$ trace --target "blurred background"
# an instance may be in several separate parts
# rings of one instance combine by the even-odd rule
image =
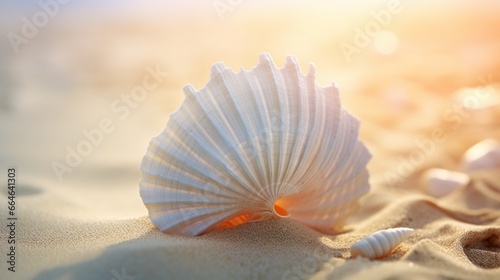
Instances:
[[[259,53],[269,52],[278,66],[282,66],[287,55],[295,55],[305,73],[310,62],[315,64],[318,84],[326,86],[335,81],[340,89],[344,107],[362,121],[361,138],[369,147],[374,156],[370,166],[372,185],[377,188],[395,184],[387,179],[387,171],[397,172],[402,161],[420,148],[416,142],[431,138],[434,129],[442,128],[446,136],[445,143],[436,143],[436,150],[413,168],[412,172],[417,172],[426,166],[454,164],[461,152],[482,138],[491,137],[500,139],[499,87],[500,69],[500,1],[412,1],[406,0],[334,1],[194,0],[187,1],[119,0],[99,1],[41,0],[37,1],[1,1],[0,7],[0,168],[5,171],[8,166],[18,167],[19,192],[33,203],[47,203],[55,196],[70,197],[67,216],[76,215],[74,205],[80,211],[79,216],[121,218],[147,213],[138,195],[139,165],[150,139],[160,133],[171,114],[183,100],[182,88],[189,83],[200,89],[208,81],[210,65],[221,60],[232,69],[250,69],[257,64]],[[397,175],[405,180],[412,177],[410,173]]]

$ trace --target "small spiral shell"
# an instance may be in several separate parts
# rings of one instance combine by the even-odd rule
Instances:
[[[381,230],[376,232],[371,235],[364,238],[354,243],[351,247],[351,256],[354,257],[361,256],[372,259],[382,257],[388,254],[393,250],[401,243],[409,237],[414,230],[410,228],[390,228],[392,229]]]

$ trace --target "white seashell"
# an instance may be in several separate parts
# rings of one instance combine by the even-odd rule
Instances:
[[[276,217],[293,219],[324,232],[333,232],[341,228],[346,217],[354,210],[359,198],[369,190],[367,164],[371,156],[363,144],[357,140],[359,122],[340,107],[338,89],[334,86],[322,88],[315,84],[312,64],[308,76],[302,75],[294,58],[288,57],[284,68],[279,69],[273,63],[269,55],[260,55],[260,62],[253,70],[236,73],[219,63],[212,66],[210,82],[197,93],[190,84],[184,88],[185,100],[177,112],[172,114],[164,131],[152,140],[141,165],[140,194],[149,212],[150,219],[162,232],[186,235],[199,235],[214,229],[234,226],[246,222]]]
[[[425,172],[422,176],[423,180],[423,184],[425,192],[430,195],[437,198],[447,195],[455,190],[465,186],[470,182],[470,178],[468,174],[437,168],[431,168]]]
[[[462,161],[465,171],[470,171],[487,169],[500,168],[500,142],[494,139],[486,139],[476,144],[467,150],[464,156]]]
[[[361,256],[372,259],[379,258],[387,255],[392,252],[395,248],[409,237],[415,229],[407,228],[390,228],[392,229],[381,230],[376,232],[371,235],[364,238],[354,243],[351,247],[351,257]]]

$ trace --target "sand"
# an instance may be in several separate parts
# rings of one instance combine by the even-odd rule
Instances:
[[[351,223],[343,234],[335,235],[324,235],[291,220],[274,220],[245,224],[235,228],[217,231],[198,237],[182,237],[167,235],[158,231],[146,217],[125,220],[85,221],[64,218],[49,211],[39,212],[34,209],[25,209],[18,217],[20,224],[18,232],[20,244],[17,253],[20,257],[15,279],[121,279],[155,279],[363,279],[367,277],[374,279],[497,279],[500,272],[500,218],[497,211],[500,201],[500,184],[498,175],[482,175],[475,178],[472,183],[441,202],[423,195],[404,195],[392,192],[373,192],[365,198],[359,217],[365,217],[356,223]],[[373,261],[363,258],[350,259],[349,247],[353,242],[375,231],[393,227],[410,227],[416,229],[413,235],[389,256]],[[475,202],[492,207],[467,207]],[[57,210],[57,204],[46,208]]]
[[[0,69],[3,93],[0,97],[0,179],[2,183],[0,194],[0,279],[397,279],[500,279],[500,167],[470,173],[472,180],[468,185],[442,198],[434,198],[425,193],[421,176],[425,170],[436,167],[462,171],[461,157],[468,148],[486,138],[500,139],[500,57],[500,37],[494,27],[499,25],[500,6],[492,1],[482,1],[477,6],[466,2],[434,4],[424,1],[414,2],[400,1],[404,8],[387,27],[400,39],[397,51],[384,56],[371,43],[348,61],[339,49],[339,43],[352,41],[356,29],[371,21],[370,11],[378,11],[388,6],[383,0],[371,6],[312,6],[304,3],[267,5],[243,2],[220,21],[210,2],[198,9],[170,6],[166,16],[102,18],[90,24],[84,13],[62,12],[17,55],[7,54]],[[371,190],[360,202],[360,209],[348,220],[344,231],[335,235],[326,235],[291,220],[271,220],[245,224],[195,237],[172,236],[159,232],[149,220],[138,191],[139,163],[150,139],[162,130],[170,114],[183,100],[182,87],[188,82],[198,88],[206,84],[211,63],[222,60],[234,69],[256,65],[260,52],[269,52],[280,66],[288,54],[294,54],[305,71],[309,62],[315,62],[318,82],[323,86],[335,80],[340,89],[344,107],[362,121],[360,137],[374,155],[369,165]],[[380,259],[350,258],[349,248],[356,241],[378,230],[393,227],[411,227],[416,231],[391,254]],[[53,162],[65,162],[69,147],[75,149],[85,137],[81,130],[94,131],[105,118],[115,127],[70,171],[58,178],[53,169]],[[129,108],[129,114],[113,112],[112,105],[148,74],[146,67],[158,67],[169,73],[145,99]],[[16,273],[8,271],[7,187],[7,169],[12,166],[17,170]],[[444,141],[430,141],[437,129],[444,134]],[[15,22],[2,28],[2,34],[18,27]],[[476,97],[477,90],[489,93],[485,98]],[[416,143],[428,143],[426,150]]]

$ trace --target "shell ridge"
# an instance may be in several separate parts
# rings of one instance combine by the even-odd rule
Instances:
[[[182,186],[182,189],[170,187],[163,187],[167,190],[162,190],[163,192],[174,193],[184,193],[185,195],[192,194],[195,192],[191,189],[195,186],[184,184],[177,182],[178,184]],[[219,192],[214,192],[209,190],[205,190],[202,194],[198,194],[197,196],[207,197],[207,199],[216,198],[220,199],[221,197],[229,199],[234,197],[226,194],[222,194]],[[153,190],[158,191],[161,195],[161,191],[157,190],[161,188],[154,184],[154,181],[150,181],[146,179],[140,183],[151,192]],[[145,196],[144,190],[140,195],[146,198],[151,197],[156,197],[152,195]],[[147,200],[148,204],[153,204],[158,202],[151,200]],[[171,200],[160,200],[165,201],[167,203]],[[161,198],[164,199],[166,198]]]
[[[258,128],[262,127],[263,121],[260,115],[241,106],[238,106],[236,101],[234,105],[239,107],[239,111],[247,111],[244,118],[242,115],[241,118],[244,123],[246,130],[246,142],[244,140],[242,149],[245,155],[245,161],[253,163],[251,166],[252,167],[255,185],[254,189],[261,185],[266,184],[266,180],[264,162],[262,153],[263,149],[260,146],[260,140],[259,140],[261,133]],[[238,82],[242,85],[241,88],[244,88],[246,92],[251,94],[245,94],[248,96],[244,105],[252,104],[254,108],[258,108],[263,102],[257,98],[256,90],[249,81],[248,78],[249,72],[243,71],[236,75]],[[237,91],[237,88],[232,89]],[[254,160],[256,157],[258,160]],[[253,135],[257,137],[252,137]]]
[[[318,230],[327,233],[335,234],[341,231],[344,223],[349,214],[354,210],[357,204],[356,200],[351,201],[347,201],[341,206],[339,205],[335,205],[328,208],[322,208],[318,210],[311,209],[303,210],[304,207],[307,203],[314,204],[316,201],[308,201],[298,202],[299,206],[290,208],[290,213],[293,213],[293,218]]]
[[[194,116],[196,116],[196,114],[192,112],[190,107],[186,105],[184,108],[185,113],[177,112],[171,115],[167,125],[173,127],[173,132],[177,133],[181,131],[195,141],[191,143],[194,143],[200,148],[212,157],[215,158],[223,165],[228,159],[227,153],[224,152],[221,147],[225,144],[226,146],[232,143],[221,133],[214,129],[214,133],[218,133],[220,137],[219,139],[214,139],[215,134],[206,133],[206,130],[202,129],[186,129],[184,123]],[[218,127],[217,121],[209,117],[213,114],[204,111],[206,118],[211,126],[214,128]],[[193,100],[197,105],[198,103],[201,110],[205,110],[201,100],[199,100],[193,95]],[[192,126],[199,127],[200,123],[193,120],[188,123]],[[184,116],[187,112],[188,114]]]
[[[312,63],[310,63],[309,66],[309,68],[307,76],[308,81],[313,81],[314,84],[315,76],[315,65]]]
[[[173,232],[182,232],[189,235],[197,235],[201,234],[205,232],[210,228],[212,224],[217,224],[232,216],[237,215],[225,209],[218,212],[205,214],[194,217],[196,218],[186,219],[182,220],[182,222],[173,223],[170,225],[166,224],[166,229],[159,229],[163,231],[167,229],[171,230]],[[209,223],[206,223],[208,219]]]
[[[276,81],[278,80],[279,74],[277,70],[274,66],[270,57],[264,54],[260,56],[260,63],[251,71],[255,74],[265,102],[267,103],[267,111],[264,112],[265,116],[265,126],[269,129],[267,134],[265,134],[265,141],[270,144],[268,155],[270,166],[270,185],[273,186],[278,175],[274,167],[279,163],[280,154],[279,150],[276,146],[276,143],[281,143],[281,140],[276,133],[276,123],[273,127],[273,120],[276,121],[277,116],[282,116],[279,97],[279,85]],[[269,201],[273,199],[273,194],[272,190],[267,189],[263,191]],[[282,126],[279,122],[277,125]]]
[[[366,239],[364,241],[363,239],[362,247],[361,245],[362,250],[366,252],[366,255],[370,257],[370,258],[375,256],[376,254],[374,247],[371,246],[370,240]]]
[[[271,127],[274,128],[273,138],[276,136],[277,140],[274,144],[276,160],[277,164],[275,167],[275,171],[272,183],[273,188],[269,188],[271,193],[270,202],[273,202],[278,199],[281,184],[284,171],[286,170],[289,150],[291,139],[288,139],[287,134],[291,128],[290,119],[291,111],[289,107],[292,103],[290,102],[288,89],[283,76],[282,69],[275,67],[274,71],[276,72],[274,83],[276,84],[276,90],[275,94],[278,98],[277,109],[280,113],[273,116],[274,120]]]
[[[315,141],[310,145],[308,145],[306,153],[314,156],[314,158],[321,154],[321,146],[324,145],[325,139],[329,137],[329,135],[325,135],[327,130],[326,125],[337,125],[332,123],[336,122],[334,121],[330,122],[333,124],[326,123],[325,118],[320,117],[327,114],[326,102],[324,94],[320,91],[317,95],[316,104],[315,117],[316,121],[313,127],[313,134],[316,134],[320,140],[319,141]],[[302,176],[300,179],[310,190],[312,185],[311,182],[316,177],[316,173],[321,171],[323,162],[315,161],[309,162],[303,162]]]
[[[333,145],[331,150],[336,151],[335,147],[338,142],[336,139],[338,135],[335,128],[339,126],[336,121],[331,121],[336,124],[329,124],[322,121],[327,118],[319,118],[320,122],[316,122],[316,125],[321,132],[318,134],[322,140],[313,147],[311,153],[315,155],[315,158],[324,155],[323,161],[318,161],[311,164],[308,167],[305,171],[306,176],[302,179],[309,185],[305,195],[309,197],[313,197],[315,193],[319,191],[318,188],[313,187],[323,181],[322,176],[317,176],[316,173],[324,172],[333,161],[335,152],[327,151],[329,150],[324,148]],[[318,104],[317,114],[322,115],[328,113],[325,107],[327,103],[324,98],[328,97],[321,93],[318,96]],[[328,131],[334,131],[333,135],[325,132]],[[326,125],[336,125],[327,129]],[[333,112],[330,112],[331,115]]]
[[[223,62],[217,62],[213,64],[210,69],[210,78],[212,79],[220,75],[221,75],[227,70],[229,70]]]
[[[320,196],[308,199],[308,203],[302,203],[294,206],[290,211],[294,210],[294,214],[299,215],[299,213],[302,215],[310,215],[316,212],[329,213],[335,213],[327,216],[334,220],[340,219],[344,216],[350,213],[351,209],[349,207],[345,207],[345,203],[346,197],[354,200],[359,198],[362,196],[359,194],[351,194],[347,193],[347,194],[332,195],[330,194],[323,196],[325,197]],[[365,194],[362,191],[361,194]],[[318,207],[314,207],[315,204]]]
[[[261,127],[265,127],[265,121],[261,114],[256,114],[257,119],[258,123],[256,123],[255,132],[256,137],[254,138],[253,145],[255,152],[255,156],[257,156],[258,160],[256,163],[258,165],[259,171],[263,178],[262,179],[261,184],[268,185],[270,184],[269,179],[268,181],[269,175],[270,165],[268,157],[264,154],[264,150],[261,144],[263,143],[266,130],[257,128]],[[253,94],[251,95],[257,108],[263,108],[263,111],[267,111],[267,105],[262,91],[259,86],[259,83],[255,82],[252,82],[252,78],[254,78],[254,73],[245,71],[240,75],[243,75],[245,81]]]
[[[319,155],[326,154],[327,156],[322,158],[324,162],[318,162],[318,164],[321,168],[321,170],[327,170],[329,166],[336,162],[337,158],[335,157],[337,153],[339,144],[342,144],[340,132],[344,131],[343,126],[346,125],[344,121],[343,115],[343,111],[340,107],[340,99],[338,94],[328,94],[323,89],[318,96],[322,98],[321,104],[323,119],[330,119],[331,121],[322,126],[327,128],[329,133],[328,132],[321,142],[316,153]],[[334,104],[333,106],[336,110],[329,111],[326,107],[326,103],[330,103]],[[324,164],[329,163],[331,164]]]
[[[343,151],[338,153],[340,158],[334,161],[341,164],[333,165],[326,174],[328,174],[326,180],[332,182],[330,183],[338,187],[335,188],[340,188],[350,181],[354,179],[357,173],[361,172],[364,167],[369,159],[364,153],[364,149],[360,149],[360,146],[355,143],[346,147],[344,146],[345,140],[344,142],[345,137],[338,144],[342,146],[336,149]],[[363,154],[363,157],[360,157],[360,154]],[[353,119],[347,118],[351,120]]]
[[[252,184],[247,186],[254,189],[258,186],[262,184],[258,168],[252,164],[253,154],[256,152],[254,142],[250,146],[251,141],[246,142],[246,138],[251,140],[251,135],[255,135],[255,125],[252,116],[252,112],[245,112],[245,106],[248,106],[248,102],[253,100],[247,96],[253,96],[253,94],[239,95],[235,96],[230,93],[242,91],[247,93],[250,89],[241,87],[238,85],[245,85],[243,73],[237,74],[228,71],[227,75],[221,75],[220,79],[223,84],[228,94],[228,99],[233,107],[235,108],[235,113],[228,117],[227,120],[229,127],[234,128],[234,133],[236,142],[234,147],[241,147],[241,145],[237,145],[237,143],[242,143],[246,146],[235,150],[235,151],[239,159],[238,165],[244,166],[248,174]],[[237,103],[236,98],[240,99],[242,101]],[[239,123],[241,125],[235,125]]]
[[[370,155],[365,152],[366,150],[356,144],[352,151],[344,161],[344,165],[339,168],[327,177],[326,180],[335,178],[335,184],[338,186],[342,186],[351,181],[355,179],[358,174],[363,170],[370,159]]]
[[[303,118],[290,118],[290,123],[298,123],[297,127],[298,131],[291,131],[295,134],[289,146],[289,155],[287,161],[287,167],[281,179],[282,182],[292,182],[289,184],[280,185],[284,187],[283,192],[287,194],[294,194],[300,186],[292,179],[297,169],[305,147],[307,144],[307,137],[306,137],[310,122],[309,106],[309,99],[304,75],[300,71],[298,64],[293,57],[288,57],[285,66],[282,70],[283,75],[286,81],[287,87],[291,89],[287,89],[287,93],[293,92],[295,96],[291,97],[295,104],[293,109],[299,112]],[[296,89],[296,92],[292,89]]]
[[[185,169],[184,173],[195,173],[197,178],[201,180],[206,179],[204,180],[210,179],[216,181],[220,178],[214,178],[212,173],[208,174],[204,173],[203,166],[214,166],[209,164],[203,157],[199,157],[198,155],[193,153],[194,161],[205,165],[200,166],[186,165],[183,169],[175,167],[174,162],[185,163],[184,159],[178,156],[174,153],[170,151],[162,149],[158,143],[152,142],[149,149],[147,153],[148,158],[142,162],[145,163],[154,161],[161,162],[172,166],[170,167],[178,172]],[[157,174],[146,171],[143,173],[158,176]],[[180,143],[181,146],[183,143]],[[147,170],[147,168],[144,169]]]
[[[314,135],[314,131],[318,128],[314,125],[316,124],[317,114],[318,100],[317,96],[316,85],[314,79],[314,68],[311,63],[305,87],[306,87],[306,94],[305,100],[307,100],[307,109],[309,113],[309,120],[306,132],[306,139],[310,135]],[[304,176],[305,172],[307,172],[306,167],[308,163],[304,160],[300,160],[295,168],[294,168],[292,177],[289,179],[293,182],[299,182]],[[300,154],[298,155],[298,159],[306,158],[306,155],[311,152],[312,145],[303,145],[301,148]]]
[[[388,234],[386,235],[382,233],[384,232],[379,232],[379,234],[374,234],[373,237],[377,239],[375,240],[378,242],[373,242],[373,244],[375,244],[379,245],[381,249],[377,253],[377,255],[382,255],[386,252],[390,252],[394,246],[398,244],[394,244],[395,239],[400,239],[395,236],[394,235],[395,231],[389,231],[387,232]]]
[[[139,183],[141,196],[153,223],[164,232],[176,234],[197,235],[216,229],[236,226],[242,223],[277,217],[289,217],[321,231],[332,233],[341,229],[348,215],[354,211],[360,197],[369,189],[367,164],[371,156],[365,146],[357,139],[359,131],[359,121],[342,108],[339,92],[335,86],[321,87],[315,83],[314,67],[311,63],[307,75],[302,74],[295,58],[287,57],[285,65],[280,68],[274,64],[269,54],[261,54],[256,66],[249,71],[242,69],[238,74],[222,63],[215,63],[210,70],[210,79],[204,87],[197,91],[189,84],[184,87],[185,99],[178,110],[171,114],[164,131],[152,140],[141,163],[142,177]]]
[[[328,112],[325,105],[330,103],[326,99],[335,98],[332,100],[336,100],[335,96],[327,96],[320,90],[317,95],[316,104],[316,117],[319,121],[314,124],[313,130],[320,131],[312,134],[319,135],[320,141],[314,141],[312,145],[309,146],[308,153],[316,155],[314,158],[322,154],[321,146],[325,146],[324,142],[329,141],[329,142],[334,141],[331,135],[324,136],[327,130],[330,131],[335,131],[335,126],[339,126],[335,120],[327,124],[324,120],[328,118],[317,116],[323,116],[326,114],[335,114],[335,112]],[[318,162],[320,161],[312,163],[304,162],[304,168],[302,172],[303,176],[299,179],[305,183],[308,186],[306,191],[302,193],[302,197],[299,201],[304,201],[303,205],[310,205],[311,200],[315,191],[313,187],[322,181],[316,174],[325,168],[325,162]],[[296,205],[292,208],[297,210],[300,209],[300,205]],[[318,88],[314,84],[315,89]]]
[[[340,138],[336,143],[335,150],[340,151],[333,156],[337,157],[333,160],[337,164],[332,165],[328,171],[324,174],[328,174],[328,177],[338,176],[346,165],[341,165],[351,153],[354,145],[348,141],[346,141],[347,137],[346,136],[346,132],[350,127],[352,119],[346,112],[342,110],[341,117],[343,125],[339,126],[338,134]]]
[[[182,129],[190,138],[194,140],[194,144],[198,145],[202,150],[207,152],[207,155],[211,155],[209,156],[216,161],[211,164],[221,168],[225,166],[228,159],[220,149],[220,145],[213,143],[212,146],[207,146],[207,141],[202,141],[200,137],[195,135],[193,130],[184,130],[183,126],[182,126],[175,117],[168,120],[174,128],[176,127],[178,128],[177,132]],[[245,186],[249,182],[244,180],[235,170],[227,170],[230,177],[235,179],[239,183],[238,186]],[[164,136],[155,137],[152,141],[153,144],[159,142],[166,141],[160,138]],[[185,159],[189,158],[193,153],[192,151],[187,151],[185,154]],[[162,146],[157,143],[158,147],[163,151]],[[206,138],[206,140],[210,140],[210,138]],[[199,149],[196,153],[200,153]]]
[[[294,96],[297,89],[295,84],[296,80],[288,78],[287,72],[289,67],[293,67],[293,62],[288,57],[284,67],[278,70],[280,87],[282,90],[278,92],[281,115],[279,120],[280,128],[279,130],[281,150],[280,159],[278,166],[277,176],[275,182],[276,186],[273,193],[273,199],[279,199],[282,192],[283,184],[287,169],[290,163],[291,151],[295,143],[296,135],[290,135],[291,130],[296,121],[293,114],[296,109],[298,103],[294,100]],[[289,83],[291,82],[295,83],[292,85]]]
[[[185,96],[192,95],[196,94],[197,92],[194,88],[192,84],[188,83],[185,87],[184,85],[183,91]]]
[[[153,193],[149,197],[156,197],[153,195],[160,195],[164,193],[182,193],[191,194],[196,192],[199,188],[197,183],[203,183],[203,181],[193,177],[189,178],[185,178],[188,176],[178,177],[159,176],[151,174],[144,174],[144,179],[141,181],[144,187],[148,189],[148,191]],[[237,198],[242,195],[238,193],[233,196],[219,190],[215,192],[208,190],[203,190],[203,195],[217,194],[220,198]],[[162,188],[153,186],[154,184],[159,182],[166,185]],[[156,199],[167,199],[164,197],[159,197]],[[182,186],[182,189],[176,188]],[[147,200],[147,202],[151,202],[151,200]],[[158,194],[155,192],[159,192]]]
[[[275,115],[274,118],[277,118],[279,127],[274,135],[277,139],[275,146],[275,154],[277,162],[275,175],[273,178],[273,184],[277,188],[270,188],[272,195],[271,200],[278,200],[278,195],[279,187],[282,180],[283,174],[286,169],[289,153],[290,142],[287,136],[291,126],[290,119],[291,112],[290,107],[291,103],[289,99],[289,93],[285,82],[282,76],[282,71],[277,68],[275,70],[277,74],[275,82],[277,85],[276,90],[276,94],[278,97],[278,109],[280,113]]]
[[[304,212],[303,208],[314,204],[315,192],[314,186],[321,183],[321,179],[315,174],[325,168],[325,162],[318,162],[313,164],[307,163],[304,165],[309,168],[304,169],[304,175],[301,179],[309,186],[307,191],[301,193],[301,198],[299,199],[294,197],[290,200],[295,200],[295,204],[290,208],[290,212],[294,215],[299,215]],[[323,137],[327,130],[331,131],[331,130],[335,131],[335,127],[338,126],[337,122],[324,123],[324,119],[328,119],[319,117],[320,122],[316,122],[313,129],[321,131],[320,138],[323,141],[317,141],[310,148],[310,150],[314,149],[314,151],[309,153],[321,156],[322,153],[321,148],[325,141],[333,142],[335,137]],[[333,101],[338,100],[338,96],[332,95],[328,96],[320,91],[317,96],[316,103],[316,115],[319,116],[326,114],[335,114],[335,112],[328,112],[325,105],[331,103],[326,100],[334,97]],[[331,189],[325,188],[325,192]],[[325,126],[330,124],[330,128]],[[305,221],[303,223],[311,224]],[[339,109],[338,113],[340,113]],[[327,140],[323,139],[327,138]]]
[[[273,146],[269,144],[273,142],[273,132],[277,131],[273,126],[273,122],[276,119],[273,119],[274,111],[274,98],[269,98],[269,92],[265,92],[265,88],[259,78],[259,74],[261,70],[258,67],[265,67],[259,64],[256,68],[252,70],[252,77],[254,81],[254,85],[259,95],[259,98],[262,102],[263,110],[263,114],[261,114],[261,121],[262,127],[261,131],[258,135],[260,139],[260,145],[265,145],[267,153],[261,157],[263,158],[265,164],[266,178],[266,186],[272,185],[274,172],[273,165]],[[264,152],[264,147],[262,147],[262,152]],[[269,197],[269,192],[265,194]]]
[[[149,204],[153,201],[145,195],[145,189],[148,190],[149,197],[155,196],[156,191],[150,188],[146,182],[154,182],[163,186],[165,194],[159,193],[157,196],[161,199],[166,202],[170,200],[170,196],[175,195],[173,192],[167,192],[167,186],[172,186],[172,188],[178,188],[182,185],[182,190],[189,190],[192,192],[196,192],[196,186],[198,186],[198,191],[204,196],[209,196],[213,193],[217,193],[219,199],[233,199],[243,200],[247,199],[247,195],[239,190],[231,187],[235,183],[228,181],[225,185],[221,185],[220,179],[219,181],[217,177],[211,177],[207,180],[204,180],[203,175],[198,175],[198,177],[189,176],[191,173],[181,172],[177,173],[175,178],[171,178],[170,173],[161,174],[161,177],[149,175],[144,171],[141,181],[142,185],[141,194],[145,203]],[[211,202],[206,199],[203,205],[207,205]],[[151,176],[155,179],[150,179]]]
[[[231,124],[230,120],[226,116],[226,115],[221,113],[219,115],[221,120],[227,129],[225,130],[230,136],[228,138],[231,144],[229,145],[230,149],[227,151],[234,155],[236,160],[237,160],[237,164],[229,165],[233,168],[238,168],[238,175],[244,178],[246,183],[242,185],[247,191],[251,191],[253,186],[257,184],[255,180],[255,176],[251,176],[252,172],[251,168],[248,162],[245,161],[245,157],[238,151],[239,144],[238,140],[239,138],[237,133]],[[225,112],[218,104],[212,92],[206,96],[211,99],[213,106],[215,106],[219,112]],[[209,87],[205,90],[211,90]],[[227,159],[226,163],[230,161]],[[240,172],[245,171],[247,172]]]
[[[335,234],[341,231],[342,226],[346,219],[348,214],[349,214],[354,210],[357,203],[356,201],[352,201],[343,205],[342,207],[338,206],[333,207],[322,212],[311,210],[304,211],[298,210],[293,209],[293,218],[296,220],[308,225],[313,228],[326,233]],[[290,209],[290,213],[292,213],[292,209]]]
[[[207,209],[203,212],[196,211],[196,207],[193,207],[193,205],[183,210],[182,215],[177,211],[179,207],[171,207],[176,205],[169,204],[160,206],[156,205],[152,206],[151,214],[152,219],[162,221],[163,228],[159,228],[162,230],[165,228],[171,228],[177,225],[186,225],[191,223],[195,223],[199,219],[209,216],[223,215],[224,216],[228,215],[227,213],[230,211],[231,207],[211,207]]]
[[[384,250],[384,248],[386,248],[388,244],[384,244],[383,242],[385,242],[376,234],[366,237],[366,241],[368,245],[372,250],[373,252],[373,256],[383,254]]]
[[[238,209],[238,205],[231,204],[233,205],[224,205],[224,207],[217,207],[211,206],[212,210],[203,212],[197,211],[197,206],[192,205],[188,210],[184,211],[182,217],[177,217],[174,219],[169,219],[169,212],[164,214],[160,217],[154,217],[158,220],[161,219],[164,224],[169,225],[166,227],[175,231],[175,228],[184,228],[190,232],[190,235],[197,235],[209,230],[210,228],[217,227],[222,223],[229,219],[240,216],[242,211]],[[199,222],[205,222],[208,217],[213,222],[204,225]],[[172,212],[173,216],[177,216],[178,213]],[[164,222],[169,222],[169,224]]]
[[[365,184],[364,186],[359,188],[359,190],[344,193],[340,195],[334,192],[330,191],[321,192],[314,196],[308,197],[309,203],[305,203],[297,205],[293,208],[296,212],[301,211],[299,212],[305,213],[311,211],[315,211],[319,210],[328,211],[332,212],[335,209],[340,205],[342,205],[346,197],[353,198],[359,198],[367,192],[369,188],[369,184]],[[358,175],[359,181],[365,181],[368,177],[368,172],[364,171]],[[361,183],[359,182],[355,181],[352,185],[357,185]]]
[[[345,185],[356,180],[365,171],[367,171],[366,166],[370,160],[371,158],[371,154],[367,152],[366,148],[362,145],[357,145],[356,151],[357,151],[358,160],[352,160],[353,167],[351,171],[347,175],[343,177],[339,184],[344,185]]]
[[[210,140],[211,147],[205,149],[210,151],[212,147],[219,148],[217,151],[222,154],[220,147],[221,144],[229,145],[232,143],[226,134],[220,132],[216,129],[224,125],[224,123],[214,117],[213,110],[205,108],[212,105],[212,100],[208,99],[209,92],[205,89],[198,94],[186,93],[186,102],[185,109],[187,116],[180,118],[183,115],[177,114],[170,117],[177,121],[179,129],[184,129],[184,122],[181,120],[190,120],[189,125],[195,126],[198,129],[193,129],[192,133],[202,139],[207,138]],[[200,122],[196,120],[196,117],[201,115],[204,116],[203,120],[209,121],[203,123],[202,127]],[[205,129],[208,124],[211,129]],[[216,139],[214,139],[215,136],[220,136]]]

